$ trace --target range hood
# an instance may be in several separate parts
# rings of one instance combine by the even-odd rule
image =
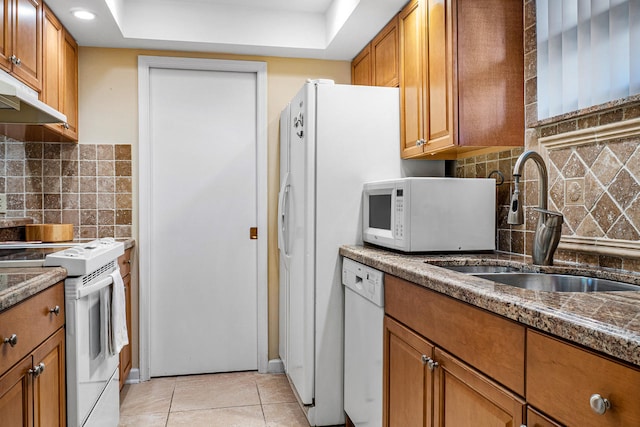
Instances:
[[[37,93],[16,80],[4,72],[0,76],[0,124],[34,124],[57,123],[63,123],[67,121],[66,116],[60,112],[40,101],[37,97]]]

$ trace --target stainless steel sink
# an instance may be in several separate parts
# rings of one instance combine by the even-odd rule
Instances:
[[[480,265],[463,265],[461,266],[444,266],[444,268],[455,271],[469,274],[492,273],[516,272],[520,270],[516,268],[509,266]]]
[[[594,292],[617,291],[640,291],[640,286],[610,280],[587,277],[558,274],[538,273],[507,272],[505,273],[491,273],[473,274],[475,276],[516,287],[531,290],[554,292]]]

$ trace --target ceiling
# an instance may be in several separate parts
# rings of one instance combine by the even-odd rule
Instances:
[[[46,0],[47,5],[82,46],[158,49],[190,51],[201,51],[255,55],[345,60],[351,60],[402,7],[408,0]],[[75,9],[86,9],[96,13],[94,21],[80,21],[70,13]]]

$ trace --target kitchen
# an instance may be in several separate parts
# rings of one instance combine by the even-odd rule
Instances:
[[[6,173],[9,207],[7,217],[37,214],[42,222],[78,222],[84,238],[97,237],[101,227],[116,237],[134,237],[138,241],[139,232],[137,183],[139,179],[138,136],[137,55],[162,55],[266,61],[268,71],[267,125],[268,191],[268,275],[269,320],[268,325],[268,360],[278,360],[278,329],[277,310],[278,290],[276,226],[276,195],[278,191],[278,117],[283,107],[293,96],[307,78],[330,78],[339,83],[349,83],[351,79],[350,61],[333,61],[240,55],[129,49],[125,48],[106,49],[80,46],[79,51],[79,69],[80,143],[77,147],[60,144],[25,144],[26,152],[39,154],[20,154],[19,144],[11,142],[4,143],[9,170],[32,170],[33,160],[56,167],[71,156],[79,161],[95,162],[96,167],[115,168],[116,184],[102,180],[104,190],[113,198],[123,194],[128,196],[104,209],[94,207],[91,213],[80,206],[74,209],[59,208],[51,196],[44,198],[49,202],[32,209],[26,206],[27,200],[33,200],[38,192],[16,187],[20,176],[17,172]],[[582,237],[591,238],[588,243],[604,236],[605,227],[613,232],[607,238],[632,242],[637,239],[634,197],[627,203],[619,204],[620,187],[634,189],[639,173],[631,149],[633,140],[610,145],[596,155],[579,150],[580,160],[570,151],[557,150],[550,156],[553,162],[551,171],[574,170],[585,163],[593,167],[566,176],[571,183],[586,185],[595,182],[591,177],[611,174],[611,164],[628,173],[619,183],[616,174],[605,181],[616,184],[593,212],[579,204],[568,204],[563,211],[571,228],[572,240],[562,243],[555,259],[611,268],[638,271],[632,244],[609,246],[600,252],[578,250],[597,245],[584,244]],[[516,253],[529,253],[534,229],[510,226],[506,223],[510,185],[498,186],[498,249]],[[563,121],[559,125],[552,120],[539,126],[540,136],[560,135],[568,130],[637,118],[637,110],[632,96],[629,104],[600,113]],[[493,170],[501,171],[506,183],[510,183],[513,164],[523,149],[516,149],[498,154],[487,154],[458,161],[456,175],[466,177],[485,177]],[[535,56],[535,21],[532,15],[532,2],[525,2],[525,58]],[[535,67],[527,66],[525,70],[526,81],[525,106],[528,112],[535,104]],[[555,173],[551,182],[550,196],[559,210],[560,190],[564,184]],[[526,148],[540,150],[537,140],[538,130],[526,129]],[[385,21],[360,43],[354,54],[371,39]],[[138,320],[134,314],[133,341],[137,342]],[[134,346],[134,368],[138,366],[138,349]],[[527,113],[526,122],[530,126],[537,121]],[[61,215],[75,215],[81,218],[75,220]],[[55,183],[52,188],[45,194],[55,194]],[[611,219],[606,212],[619,212]],[[598,178],[596,184],[600,185],[606,180]],[[586,191],[584,198],[586,204],[590,196]],[[55,174],[46,173],[43,177],[50,178]],[[111,217],[105,211],[116,210]],[[28,179],[32,176],[27,172],[23,179]],[[134,261],[134,277],[138,268]],[[134,293],[134,308],[138,304]],[[527,189],[535,191],[535,184]],[[401,3],[390,16],[401,8]]]

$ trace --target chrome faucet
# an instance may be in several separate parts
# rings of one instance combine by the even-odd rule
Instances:
[[[524,223],[524,207],[522,203],[522,197],[519,188],[519,180],[523,173],[524,165],[527,160],[531,159],[536,163],[539,174],[538,208],[532,208],[539,213],[538,222],[535,230],[532,254],[533,263],[537,265],[552,265],[554,253],[558,245],[562,231],[563,215],[558,212],[547,210],[547,198],[548,176],[546,166],[543,159],[537,152],[531,150],[523,153],[517,160],[514,166],[513,174],[514,178],[514,190],[511,199],[510,207],[507,222],[512,225],[520,225]]]

